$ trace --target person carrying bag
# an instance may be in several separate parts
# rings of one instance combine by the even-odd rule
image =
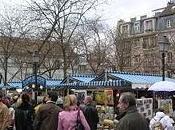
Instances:
[[[84,127],[81,122],[80,117],[80,108],[78,108],[77,119],[77,123],[75,127],[75,130],[84,130]]]

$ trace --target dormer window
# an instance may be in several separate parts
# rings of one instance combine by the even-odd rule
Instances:
[[[128,33],[129,26],[127,25],[123,25],[122,28],[122,33],[126,34],[127,33]]]
[[[148,31],[152,31],[153,27],[153,21],[152,20],[149,20],[145,21],[145,30]]]
[[[140,30],[140,24],[138,23],[134,23],[134,30],[135,32],[139,32]]]
[[[170,28],[171,26],[171,21],[169,20],[168,19],[166,24],[167,28]]]

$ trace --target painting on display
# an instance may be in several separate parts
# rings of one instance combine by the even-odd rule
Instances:
[[[109,105],[113,105],[113,90],[109,89],[110,90],[106,89],[108,90],[98,91],[94,93],[95,95],[95,100],[97,103],[98,104]]]
[[[147,118],[151,119],[153,114],[153,99],[151,98],[140,98],[142,99],[138,99],[136,100],[137,108],[138,112],[145,116]]]
[[[158,99],[158,108],[163,108],[164,110],[167,114],[171,114],[173,112],[172,105],[172,100],[170,99]]]

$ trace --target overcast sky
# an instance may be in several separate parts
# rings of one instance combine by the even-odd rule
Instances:
[[[139,16],[145,15],[152,16],[153,14],[152,10],[157,9],[163,7],[164,7],[168,4],[166,3],[170,0],[108,0],[108,4],[104,6],[99,7],[99,8],[96,12],[97,15],[102,15],[102,19],[112,27],[112,26],[116,26],[117,20],[122,19],[126,20],[124,21],[129,21],[129,19],[133,17],[137,17],[138,20],[139,18]],[[3,5],[13,5],[13,8],[15,4],[19,4],[23,2],[23,0],[0,0],[0,7]]]
[[[170,0],[109,0],[111,1],[109,5],[106,5],[106,7],[102,7],[105,9],[101,9],[100,13],[102,14],[104,19],[106,19],[106,22],[110,24],[112,25],[110,26],[115,26],[117,22],[117,20],[122,19],[126,20],[124,21],[128,21],[133,17],[137,17],[138,20],[140,18],[138,17],[144,15],[153,16],[153,14],[152,10],[158,9],[159,8],[164,7],[168,4],[166,3]]]

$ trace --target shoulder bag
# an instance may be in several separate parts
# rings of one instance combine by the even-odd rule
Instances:
[[[75,125],[75,130],[84,130],[84,127],[81,122],[80,115],[80,108],[78,108],[77,118],[76,127]]]

